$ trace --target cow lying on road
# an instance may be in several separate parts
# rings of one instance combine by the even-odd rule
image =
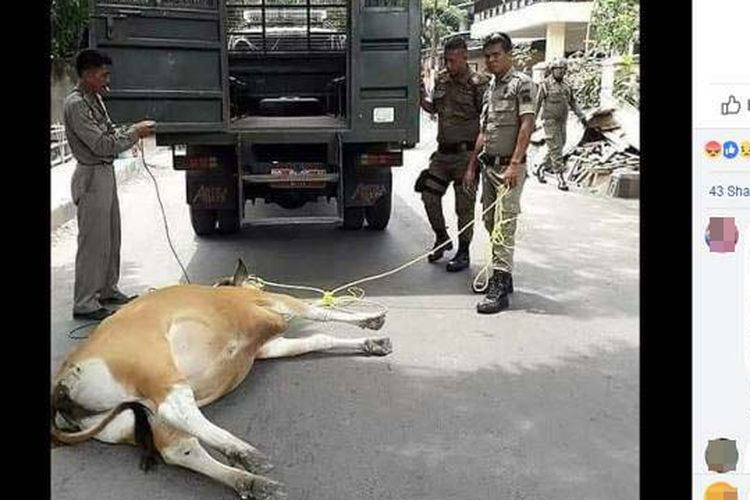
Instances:
[[[288,295],[269,293],[250,285],[247,269],[240,259],[234,276],[212,286],[178,285],[157,290],[136,299],[102,322],[87,340],[71,353],[63,363],[52,385],[52,436],[54,444],[74,444],[92,438],[105,442],[135,444],[144,448],[142,467],[148,469],[156,450],[166,463],[179,465],[206,475],[231,487],[244,499],[262,499],[285,495],[281,484],[261,475],[270,468],[267,459],[254,447],[208,421],[199,408],[217,400],[237,387],[246,377],[256,359],[278,358],[337,348],[347,348],[373,355],[388,355],[391,351],[390,339],[384,337],[374,338],[342,339],[320,334],[296,339],[282,337],[292,318],[349,323],[376,331],[384,325],[385,315],[347,313],[309,304]],[[229,466],[212,458],[203,446],[217,450],[228,460]]]

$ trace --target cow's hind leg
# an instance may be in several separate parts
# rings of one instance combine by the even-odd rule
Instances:
[[[339,348],[352,349],[372,355],[384,356],[392,352],[391,340],[387,337],[373,338],[343,339],[321,334],[316,334],[308,337],[294,339],[281,337],[270,340],[262,346],[257,355],[256,359],[266,359],[296,356],[312,352],[324,351]]]
[[[171,387],[163,400],[158,406],[158,417],[177,429],[196,437],[202,442],[210,447],[218,450],[225,455],[232,465],[240,465],[251,472],[266,472],[272,468],[267,458],[254,447],[212,423],[202,414],[196,402],[192,389],[186,384],[176,384]]]
[[[154,424],[154,443],[166,463],[180,466],[201,473],[234,489],[242,499],[279,499],[287,497],[282,484],[274,481],[263,476],[252,474],[243,470],[228,466],[214,459],[199,442],[197,438],[178,430],[162,422]]]

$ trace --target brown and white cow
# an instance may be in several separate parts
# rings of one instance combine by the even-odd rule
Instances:
[[[270,469],[268,461],[256,448],[207,420],[199,408],[216,400],[236,388],[246,377],[256,359],[278,358],[337,348],[347,348],[373,355],[388,355],[391,351],[390,339],[384,337],[374,338],[342,339],[320,334],[294,339],[281,336],[293,318],[349,323],[375,331],[383,326],[386,316],[349,313],[312,305],[287,295],[268,293],[250,285],[246,267],[240,259],[234,277],[214,286],[178,285],[157,290],[136,299],[102,322],[87,340],[71,353],[63,363],[53,382],[51,431],[54,444],[74,444],[92,438],[109,443],[137,444],[145,449],[143,467],[148,468],[155,449],[165,461],[205,474],[231,487],[244,499],[262,499],[285,496],[282,485],[262,475]],[[229,466],[212,458],[203,446],[217,450],[228,460]]]

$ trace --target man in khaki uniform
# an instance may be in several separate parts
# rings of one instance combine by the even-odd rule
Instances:
[[[436,235],[435,248],[449,240],[442,208],[442,197],[453,181],[458,225],[461,229],[473,219],[475,199],[474,193],[468,190],[461,189],[461,183],[477,137],[483,97],[489,78],[470,69],[468,65],[468,50],[463,38],[455,37],[446,42],[444,53],[446,68],[439,73],[436,79],[432,100],[427,100],[422,86],[420,96],[420,105],[426,112],[438,114],[438,150],[431,155],[429,167],[420,174],[414,189],[421,194],[430,224]],[[469,249],[474,227],[470,227],[459,236],[459,247],[457,253],[447,264],[446,271],[453,272],[460,271],[470,266]],[[451,242],[428,256],[429,263],[440,259],[445,251],[453,248]]]
[[[562,58],[556,58],[550,63],[549,68],[551,75],[546,78],[540,86],[537,96],[535,115],[542,109],[542,117],[549,154],[550,171],[558,178],[558,189],[565,191],[569,189],[564,178],[565,164],[563,158],[563,151],[566,141],[566,133],[569,110],[573,111],[585,127],[587,123],[585,116],[578,105],[572,88],[564,79],[567,69],[567,62]],[[541,164],[535,173],[540,183],[546,183],[544,176],[544,169]]]
[[[77,207],[78,245],[76,257],[73,318],[101,320],[113,313],[102,305],[122,305],[133,299],[118,290],[121,236],[119,207],[113,162],[117,155],[135,145],[138,139],[153,134],[155,122],[144,121],[127,128],[115,128],[109,117],[101,97],[108,90],[111,74],[109,67],[113,63],[109,57],[95,50],[84,50],[76,58],[76,67],[80,82],[64,102],[64,121],[66,137],[77,165],[71,180],[72,200]]]
[[[501,195],[503,200],[484,216],[485,225],[492,238],[492,274],[489,281],[485,298],[477,305],[477,312],[484,314],[498,313],[509,306],[508,295],[513,292],[512,272],[516,225],[516,219],[520,212],[520,200],[526,176],[526,153],[534,127],[535,101],[535,87],[530,77],[512,68],[512,42],[505,33],[495,33],[485,41],[483,48],[487,69],[493,75],[485,95],[479,135],[464,178],[463,184],[469,189],[475,189],[478,157],[482,158],[483,187],[482,202],[485,210]]]

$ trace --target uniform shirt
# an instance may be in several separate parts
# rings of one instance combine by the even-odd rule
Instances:
[[[433,111],[438,112],[438,143],[445,144],[453,144],[461,142],[475,142],[479,129],[479,119],[481,114],[483,97],[489,81],[489,77],[476,72],[470,69],[461,77],[454,78],[444,69],[437,75],[433,96]]]
[[[514,152],[520,127],[520,116],[528,114],[535,115],[535,93],[534,84],[530,77],[511,68],[501,77],[493,76],[484,97],[483,111],[481,117],[481,130],[484,135],[486,152],[494,156],[511,156]]]
[[[73,155],[80,164],[90,166],[106,164],[112,164],[116,156],[134,146],[138,139],[137,131],[134,127],[124,128],[115,128],[110,119],[100,96],[87,93],[77,87],[66,99],[64,105],[64,123],[66,136]]]
[[[542,118],[562,121],[566,121],[570,108],[580,119],[584,116],[577,104],[572,88],[564,80],[559,82],[553,77],[547,77],[540,86],[536,106],[537,112],[540,107],[543,107]]]

